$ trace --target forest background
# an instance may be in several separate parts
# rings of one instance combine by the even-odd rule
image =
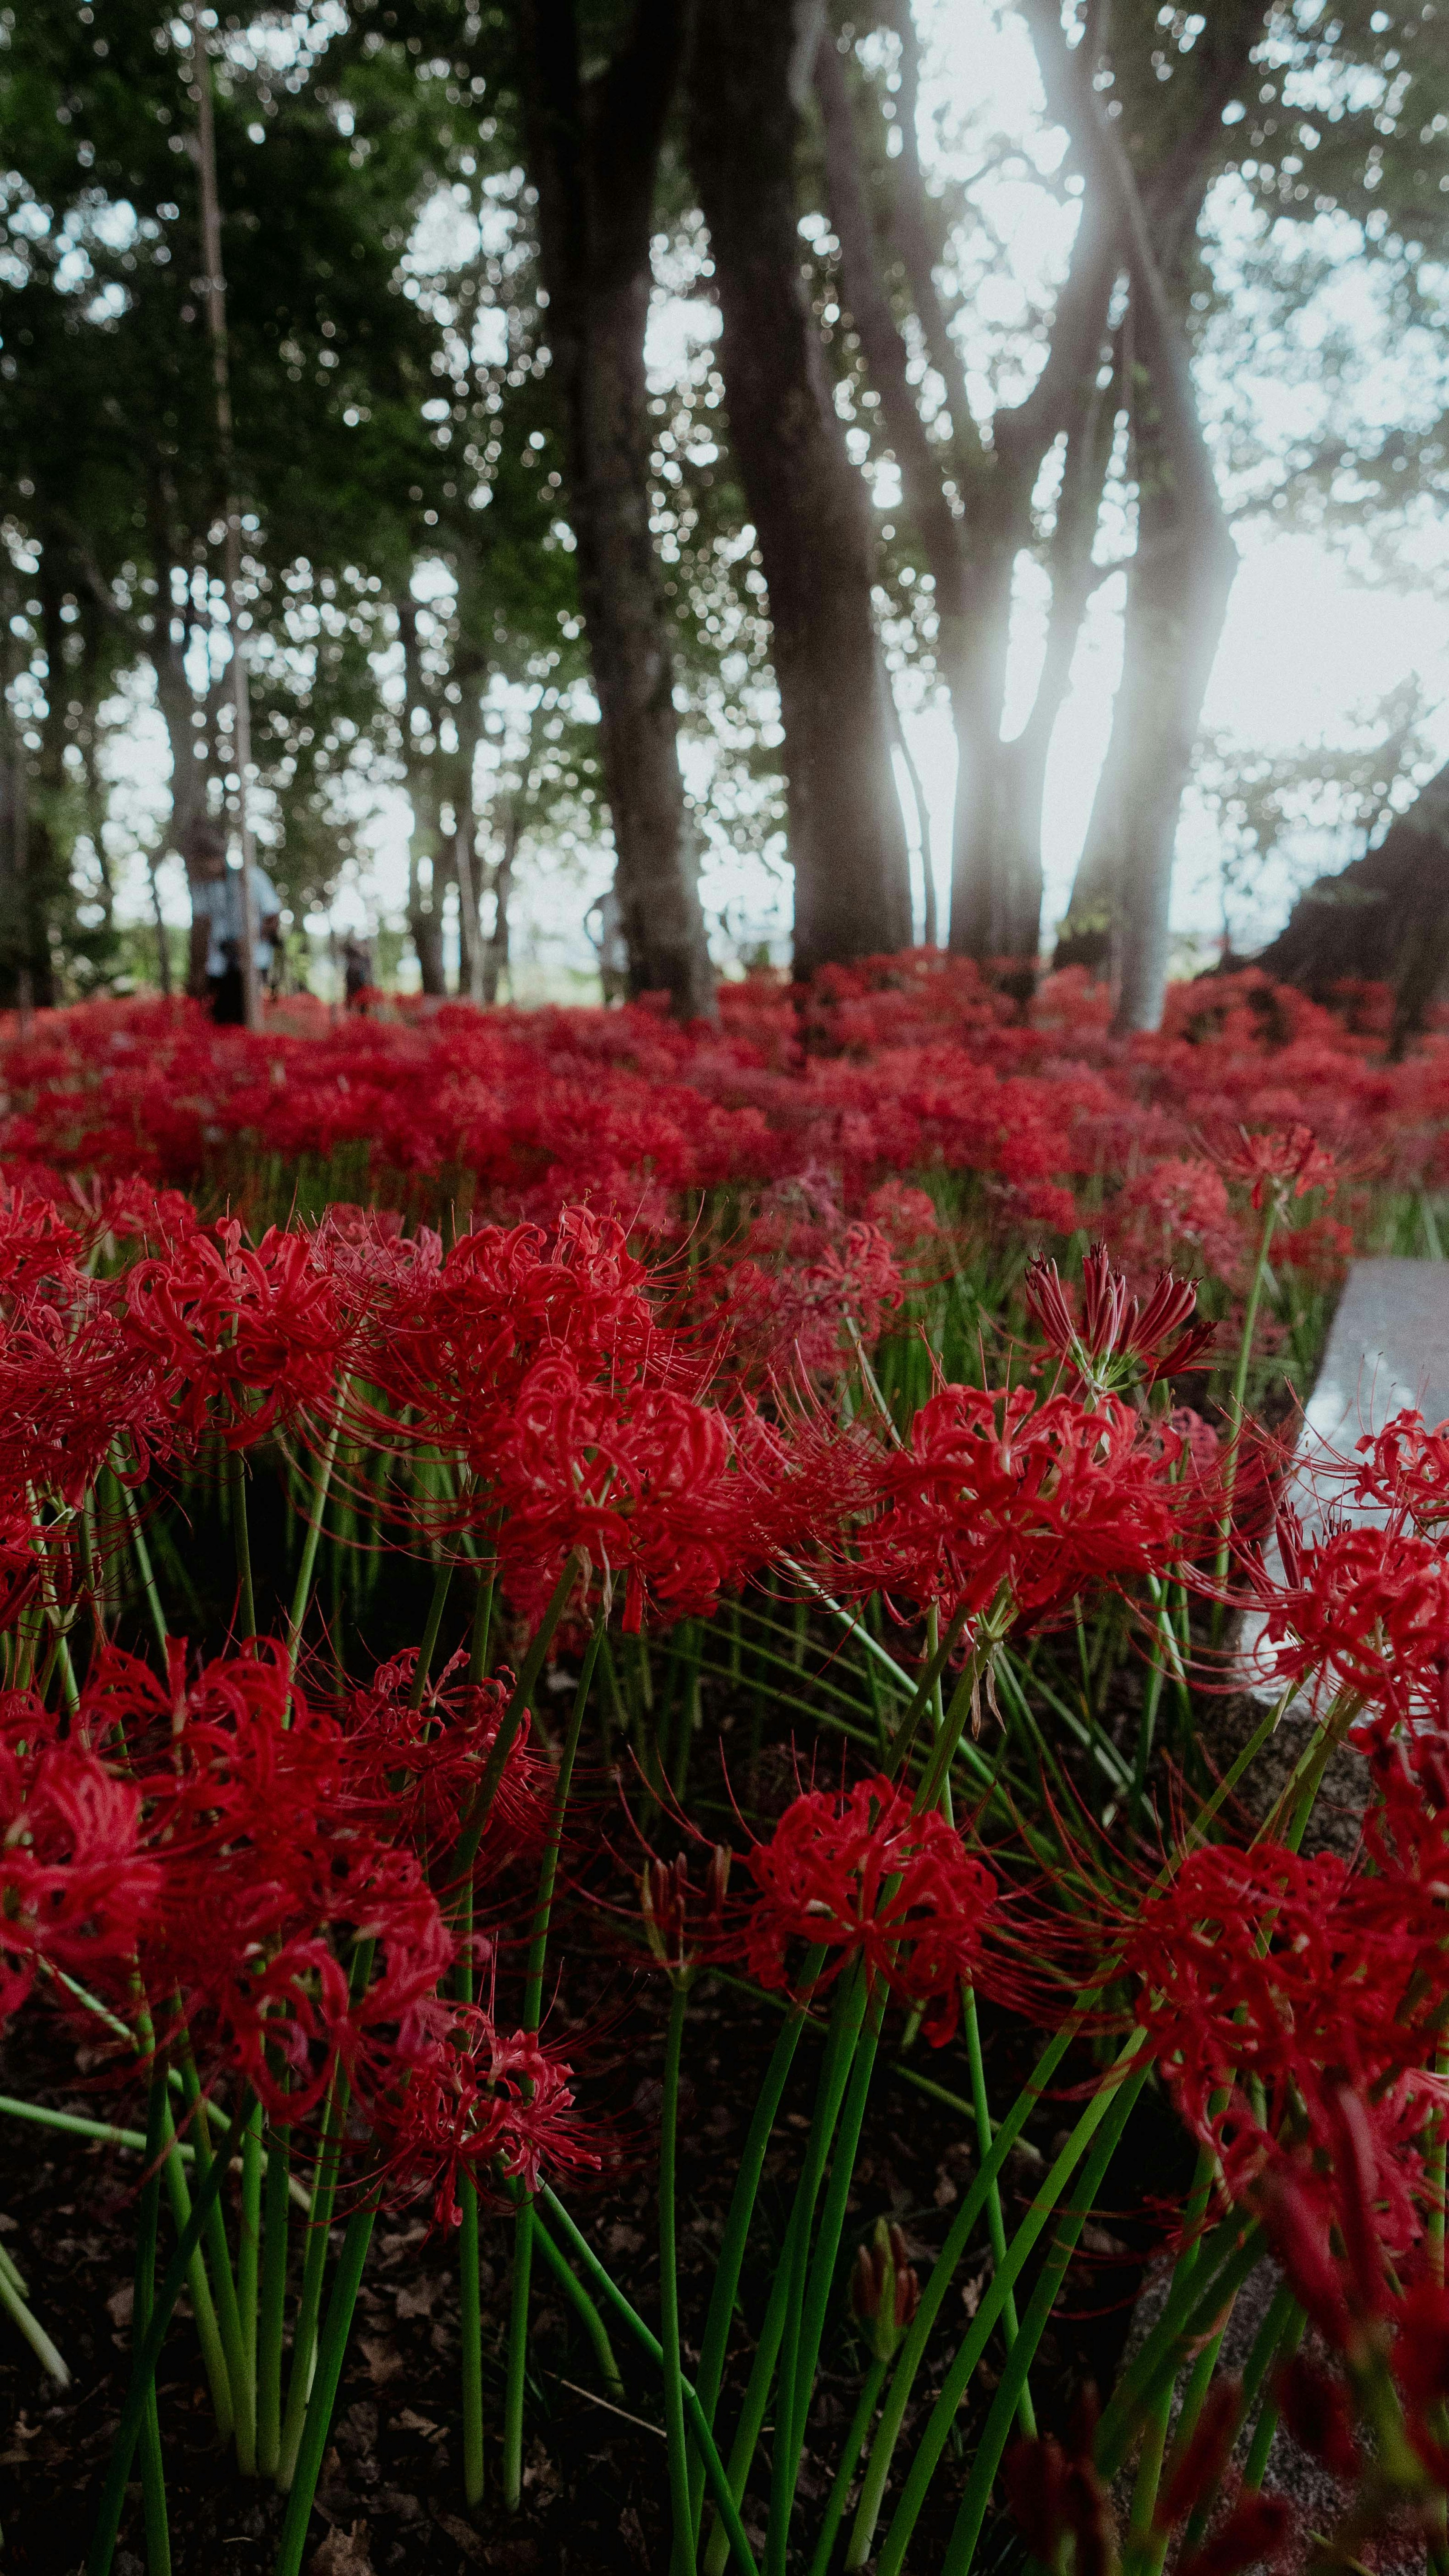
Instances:
[[[1304,881],[1359,855],[1444,761],[1449,592],[1443,531],[1449,223],[1449,24],[1434,7],[1055,5],[903,0],[851,11],[750,0],[524,0],[488,9],[427,0],[218,14],[44,0],[0,11],[0,680],[0,1000],[170,983],[184,973],[187,838],[200,815],[238,819],[226,521],[240,522],[237,611],[252,704],[251,821],[291,917],[293,972],[329,971],[339,934],[371,933],[379,973],[490,999],[541,958],[556,987],[588,956],[583,918],[617,870],[629,982],[707,1008],[711,974],[771,956],[804,966],[929,939],[981,958],[1075,957],[1114,974],[1124,1025],[1153,1026],[1180,943],[1251,951]],[[232,434],[218,411],[198,168],[202,80],[214,112]]]

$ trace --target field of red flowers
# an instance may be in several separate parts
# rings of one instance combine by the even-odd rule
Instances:
[[[1449,2390],[1444,2204],[1449,1928],[1449,1435],[1404,1414],[1324,1480],[1369,1515],[1303,1532],[1279,1500],[1294,1418],[1350,1250],[1439,1251],[1449,1040],[1387,1063],[1383,997],[1351,991],[1326,1010],[1246,975],[1179,989],[1161,1037],[1116,1042],[1092,986],[1051,978],[1026,1015],[968,969],[910,957],[786,988],[727,988],[718,1029],[681,1032],[650,1012],[279,1014],[259,1036],[210,1030],[187,1005],[91,1005],[0,1042],[0,1708],[1,2302],[14,2433],[0,2461],[7,2549],[17,2567],[367,2571],[634,2565],[680,2576],[995,2567],[1201,2575],[1444,2546]],[[1275,2486],[1274,2446],[1292,2438],[1339,2482],[1337,2517],[1315,2542]],[[1244,1715],[1233,1652],[1242,1609],[1263,1612],[1280,1701]],[[1216,2366],[1232,2300],[1265,2267],[1275,2285],[1240,2381]],[[1143,2256],[1165,2245],[1173,2266],[1159,2323],[1123,2358]],[[1325,1840],[1317,1809],[1349,1744],[1363,1804]]]

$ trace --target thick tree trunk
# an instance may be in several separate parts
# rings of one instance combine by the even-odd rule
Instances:
[[[600,711],[601,754],[616,846],[616,878],[635,992],[666,990],[678,1018],[714,1015],[713,982],[687,832],[674,703],[671,628],[650,532],[650,430],[644,344],[652,279],[650,245],[660,144],[678,73],[683,14],[677,0],[637,0],[629,37],[602,74],[583,80],[573,0],[522,0],[519,41],[529,167],[538,192],[542,261],[548,289],[550,341],[564,408],[579,585]]]
[[[1156,1029],[1160,1022],[1166,983],[1172,869],[1181,802],[1237,559],[1201,426],[1187,341],[1164,282],[1159,251],[1174,252],[1201,187],[1201,150],[1196,146],[1192,187],[1178,187],[1164,223],[1151,223],[1117,124],[1104,113],[1092,86],[1093,59],[1066,47],[1055,0],[1023,0],[1051,108],[1067,126],[1089,182],[1111,206],[1122,236],[1130,284],[1130,323],[1141,391],[1138,430],[1139,541],[1129,576],[1123,678],[1114,712],[1113,739],[1099,796],[1100,828],[1080,897],[1074,889],[1072,913],[1090,908],[1108,864],[1114,824],[1118,842],[1112,903],[1120,976],[1115,1025],[1124,1032]],[[1254,22],[1250,11],[1234,29],[1211,94],[1244,61]]]
[[[831,222],[839,240],[842,284],[902,479],[903,502],[917,529],[932,573],[938,619],[937,662],[947,684],[958,753],[953,829],[951,947],[957,954],[1034,961],[1039,947],[1042,870],[1040,838],[1041,779],[1087,593],[1079,575],[1083,549],[1074,503],[1091,479],[1076,461],[1084,438],[1096,458],[1097,373],[1118,255],[1114,228],[1089,197],[1059,302],[1046,369],[1024,403],[998,414],[990,451],[979,440],[936,280],[932,212],[917,149],[918,52],[910,0],[901,0],[894,19],[902,42],[897,125],[902,149],[891,166],[895,243],[934,369],[947,390],[950,438],[927,432],[885,279],[864,186],[845,65],[835,41],[823,38],[815,56],[815,85],[822,118]],[[1032,535],[1031,499],[1043,458],[1063,429],[1073,440],[1052,562],[1052,637],[1032,718],[1020,741],[1001,742],[1015,560]],[[1105,458],[1098,458],[1091,523],[1085,530],[1085,557],[1090,555]]]
[[[402,720],[402,756],[411,815],[408,849],[408,921],[419,969],[421,992],[432,999],[446,997],[443,933],[444,900],[448,871],[443,845],[434,757],[422,748],[425,731],[436,740],[436,713],[428,704],[422,683],[416,609],[409,598],[396,605],[399,639],[403,647],[405,686]],[[421,729],[414,720],[420,713],[426,721]]]
[[[1129,579],[1123,674],[1113,721],[1123,735],[1118,892],[1120,969],[1115,1024],[1123,1032],[1153,1030],[1160,1024],[1168,969],[1170,897],[1178,822],[1209,678],[1223,627],[1238,556],[1220,518],[1181,513],[1160,541],[1141,542]]]
[[[1395,1000],[1391,1053],[1397,1056],[1422,1025],[1429,1003],[1442,993],[1449,978],[1449,767],[1447,763],[1420,791],[1413,805],[1393,818],[1378,845],[1331,877],[1319,879],[1299,898],[1283,932],[1254,962],[1276,981],[1293,983],[1322,1000],[1344,983],[1365,980],[1392,984]]]
[[[733,448],[764,560],[785,739],[790,852],[795,874],[796,972],[904,946],[912,935],[907,842],[890,756],[890,723],[875,633],[872,596],[873,538],[862,484],[846,452],[803,282],[794,187],[800,77],[809,75],[818,18],[781,0],[700,0],[689,77],[690,149],[710,238],[722,324],[721,352]]]

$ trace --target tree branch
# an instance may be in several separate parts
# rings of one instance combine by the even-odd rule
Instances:
[[[1224,545],[1231,544],[1211,460],[1201,428],[1186,336],[1170,302],[1153,246],[1143,199],[1114,121],[1105,115],[1091,86],[1090,67],[1066,42],[1055,0],[1020,0],[1038,55],[1049,112],[1067,128],[1090,190],[1095,186],[1114,212],[1121,229],[1131,281],[1138,348],[1153,388],[1163,442],[1182,501],[1203,524],[1220,528]]]

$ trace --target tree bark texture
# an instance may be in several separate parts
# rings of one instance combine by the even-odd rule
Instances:
[[[959,749],[953,833],[951,948],[981,958],[1035,959],[1039,943],[1042,873],[1039,817],[1046,758],[1088,592],[1081,567],[1089,561],[1105,464],[1097,380],[1117,259],[1114,232],[1088,200],[1059,304],[1048,365],[1023,405],[998,413],[989,450],[974,427],[962,368],[935,279],[937,245],[917,145],[917,44],[909,0],[902,0],[894,16],[902,44],[898,120],[903,149],[891,166],[894,244],[934,370],[947,390],[949,436],[926,430],[864,185],[845,64],[828,32],[816,49],[815,82],[824,135],[829,211],[840,249],[842,285],[902,480],[903,506],[915,525],[933,579],[940,661]],[[1001,732],[1015,562],[1032,535],[1032,493],[1047,451],[1066,431],[1070,455],[1052,555],[1052,638],[1024,735],[1004,743]],[[1097,467],[1084,551],[1081,530],[1084,457]]]
[[[1262,13],[1242,6],[1224,14],[1199,116],[1158,175],[1149,203],[1137,182],[1117,122],[1105,113],[1092,87],[1093,61],[1066,46],[1054,0],[1023,0],[1051,110],[1066,126],[1087,181],[1114,210],[1129,277],[1129,392],[1137,424],[1138,540],[1129,572],[1123,667],[1108,750],[1069,911],[1061,963],[1113,955],[1119,976],[1115,1024],[1124,1033],[1160,1025],[1168,967],[1171,883],[1181,803],[1238,560],[1202,429],[1186,338],[1167,282],[1195,225],[1205,183],[1207,139],[1249,59]]]
[[[1394,817],[1377,846],[1333,876],[1320,879],[1300,897],[1283,932],[1254,962],[1276,981],[1293,983],[1319,999],[1327,999],[1337,985],[1362,979],[1392,984],[1395,1000],[1391,1053],[1400,1054],[1449,976],[1449,767],[1447,763],[1420,791],[1412,806]]]
[[[550,342],[563,408],[579,585],[601,718],[601,754],[616,844],[616,878],[635,992],[667,990],[676,1017],[713,1015],[713,984],[688,834],[677,738],[671,629],[650,531],[650,431],[644,345],[651,287],[650,238],[661,140],[678,79],[683,36],[683,0],[637,0],[628,36],[602,72],[583,77],[574,0],[521,0],[518,38],[528,160],[538,197],[542,263],[549,299]]]
[[[864,488],[845,447],[802,274],[794,181],[802,80],[808,81],[818,27],[818,13],[778,0],[699,0],[689,74],[690,152],[711,244],[722,323],[721,353],[733,450],[759,540],[769,595],[775,668],[785,734],[790,854],[795,873],[796,973],[908,945],[911,917],[907,840],[891,759],[891,724],[873,610],[873,538]]]

